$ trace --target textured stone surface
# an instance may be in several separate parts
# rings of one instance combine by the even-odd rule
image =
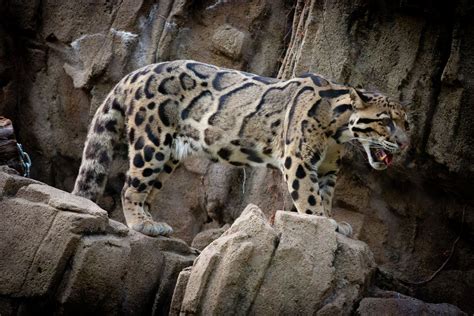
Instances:
[[[124,281],[122,277],[126,274],[127,268],[127,264],[130,259],[130,247],[129,243],[114,237],[103,236],[97,237],[84,237],[78,247],[70,268],[62,282],[58,299],[61,306],[60,312],[64,314],[69,314],[77,310],[82,310],[86,313],[115,314],[119,312],[120,305],[116,303],[119,302],[123,293]]]
[[[173,314],[223,315],[231,313],[241,315],[270,315],[287,314],[310,315],[319,311],[323,314],[349,314],[355,302],[360,299],[375,267],[373,257],[366,244],[340,236],[334,231],[332,224],[325,218],[284,212],[276,212],[274,228],[270,226],[262,211],[254,205],[248,205],[241,215],[227,231],[203,250],[190,270],[186,270],[181,273],[171,308]]]
[[[461,316],[468,315],[455,306],[448,304],[431,304],[411,298],[404,298],[400,299],[392,298],[364,298],[360,303],[359,307],[357,310],[357,315],[363,316],[380,315],[392,316],[405,315],[438,315]]]
[[[0,170],[0,194],[7,196],[12,196],[16,194],[22,187],[30,185],[30,184],[39,183],[38,181],[20,176],[12,169],[5,166],[1,166],[5,169]]]
[[[277,234],[269,225],[260,210],[255,205],[249,205],[226,233],[209,245],[200,255],[193,265],[181,306],[181,312],[193,314],[197,313],[206,315],[215,314],[225,314],[236,310],[236,305],[243,314],[250,309],[253,299],[252,294],[257,291],[266,269],[272,259],[274,246],[277,241]]]
[[[204,199],[205,195],[202,186],[201,176],[194,173],[190,173],[184,168],[180,166],[173,174],[172,179],[166,182],[163,189],[152,204],[151,212],[155,218],[171,224],[174,231],[174,236],[181,238],[190,244],[195,235],[200,231],[207,220],[207,216]],[[192,186],[193,190],[189,189]],[[172,185],[165,185],[171,183]]]
[[[58,189],[40,184],[31,184],[31,185],[21,188],[16,195],[19,198],[25,198],[30,201],[47,204],[54,208],[60,209],[61,210],[75,212],[88,214],[100,218],[105,221],[107,217],[107,212],[99,207],[94,203],[87,199],[73,195]]]
[[[264,279],[254,303],[252,312],[256,314],[287,314],[294,313],[304,315],[308,315],[316,312],[327,294],[331,289],[336,272],[333,263],[337,247],[336,234],[327,219],[306,215],[299,215],[288,212],[277,212],[275,219],[275,230],[281,234],[278,246],[271,264],[267,270]]]
[[[93,203],[41,183],[0,172],[0,185],[8,184],[0,193],[0,287],[0,314],[13,315],[18,311],[27,315],[36,313],[39,309],[46,313],[57,314],[150,314],[156,310],[158,315],[167,314],[175,284],[180,270],[191,265],[198,251],[189,247],[182,240],[167,238],[151,238],[128,229],[122,224],[108,219],[106,212]]]
[[[242,55],[245,50],[248,40],[248,35],[241,31],[235,28],[230,25],[223,25],[216,30],[212,38],[212,42],[214,47],[220,52],[225,55],[233,59],[239,59]]]
[[[202,250],[206,247],[212,242],[221,236],[221,235],[231,226],[227,224],[219,228],[209,229],[203,231],[196,235],[194,239],[193,238],[192,247],[193,247],[197,249]]]
[[[178,277],[175,288],[173,293],[170,311],[169,315],[180,315],[182,301],[183,301],[185,293],[186,293],[186,287],[189,280],[189,277],[191,273],[191,267],[187,267],[181,271]]]
[[[25,200],[11,199],[7,200],[3,199],[0,203],[1,214],[3,223],[0,227],[1,242],[0,277],[1,295],[14,295],[22,292],[25,286],[25,279],[34,261],[37,250],[41,245],[43,237],[48,231],[57,213],[55,210],[50,207],[36,204]],[[33,235],[32,231],[37,231]]]

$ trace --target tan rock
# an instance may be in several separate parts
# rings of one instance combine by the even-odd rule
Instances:
[[[200,175],[204,175],[206,174],[210,164],[211,164],[210,160],[205,158],[191,157],[190,158],[185,160],[183,163],[184,167],[189,171]]]
[[[51,226],[41,241],[41,245],[37,248],[34,259],[31,264],[21,293],[22,296],[39,296],[46,295],[51,292],[58,283],[68,261],[74,253],[81,237],[80,234],[103,233],[105,230],[104,223],[99,221],[94,217],[89,215],[66,212],[57,212],[57,213]],[[41,210],[41,213],[45,211]]]
[[[212,242],[221,236],[221,235],[231,226],[227,224],[219,228],[216,228],[205,230],[196,235],[192,243],[192,247],[197,249],[202,250],[206,247]]]
[[[216,30],[212,38],[212,42],[215,49],[216,49],[223,54],[233,59],[238,59],[241,57],[246,45],[248,41],[248,35],[240,30],[230,25],[226,24],[227,25],[223,25]]]
[[[46,234],[54,221],[57,211],[51,207],[19,199],[4,199],[0,201],[0,213],[2,225],[0,225],[0,295],[5,296],[9,295],[14,296],[21,292],[24,288],[26,277],[30,273],[30,268],[33,264],[37,250],[41,245]]]
[[[207,220],[207,215],[204,206],[204,190],[202,183],[201,175],[190,173],[183,167],[179,167],[173,174],[170,180],[166,181],[163,188],[151,203],[150,212],[154,218],[167,223],[173,227],[173,237],[180,238],[190,244],[197,233],[201,231],[202,227]]]
[[[336,233],[332,224],[327,218],[279,211],[276,214],[274,228],[270,227],[261,210],[254,205],[249,205],[231,227],[219,238],[214,241],[201,252],[191,269],[183,272],[171,307],[172,314],[222,315],[226,314],[245,315],[285,315],[289,314],[312,315],[318,313],[322,315],[350,314],[354,305],[362,296],[375,266],[373,256],[367,246],[362,242],[347,238]]]
[[[240,171],[239,168],[217,163],[215,163],[210,165],[204,181],[205,207],[207,214],[213,221],[221,225],[228,223],[232,223],[239,216],[242,211],[239,201],[230,198],[234,193],[234,197],[237,192],[242,192],[240,186],[239,175]],[[234,204],[239,204],[236,208]]]
[[[83,198],[46,185],[38,184],[32,184],[28,186],[21,188],[17,194],[16,197],[27,199],[36,202],[45,203],[57,209],[73,212],[88,214],[99,218],[107,222],[107,212],[88,199]]]
[[[156,292],[154,303],[153,301],[152,315],[168,315],[170,308],[173,294],[179,274],[184,269],[192,265],[196,257],[194,254],[179,254],[169,251],[171,252],[164,252],[164,265],[160,277],[158,289],[155,288]]]
[[[31,184],[41,183],[32,179],[19,176],[16,172],[12,174],[13,169],[11,169],[6,166],[1,166],[8,168],[5,170],[0,170],[0,196],[14,196],[18,191],[21,187],[27,186]]]
[[[165,264],[165,258],[160,248],[160,244],[156,242],[153,238],[147,238],[138,233],[132,232],[129,239],[130,243],[130,249],[129,260],[126,266],[126,270],[130,271],[124,275],[123,296],[123,301],[121,311],[123,314],[136,315],[142,315],[150,312],[154,297],[154,290],[161,277],[162,271]]]
[[[277,240],[277,235],[269,225],[260,210],[255,205],[249,205],[231,227],[221,237],[210,244],[201,254],[195,262],[191,271],[181,307],[181,313],[187,313],[207,315],[221,315],[231,313],[243,314],[250,309],[253,299],[252,293],[256,292],[264,276],[266,268],[272,258],[274,246]]]
[[[114,220],[109,219],[108,226],[107,224],[106,231],[107,233],[120,236],[122,237],[127,235],[129,232],[129,228],[125,225],[121,223]]]
[[[91,236],[89,237],[83,237],[75,255],[69,271],[66,272],[66,276],[61,282],[58,300],[61,305],[60,313],[67,314],[80,310],[84,313],[117,314],[120,309],[120,305],[116,303],[122,300],[124,282],[131,251],[129,243],[116,237],[106,236]]]
[[[189,278],[191,274],[191,267],[188,267],[183,270],[179,274],[173,294],[169,315],[172,316],[176,316],[180,315],[180,313],[182,305],[181,305],[184,298],[184,296],[186,292],[186,287],[189,280]]]
[[[0,257],[0,313],[8,315],[17,308],[20,301],[23,314],[35,314],[40,307],[43,313],[60,314],[120,314],[150,314],[154,310],[160,315],[168,313],[172,295],[179,272],[193,263],[198,250],[189,248],[183,240],[162,237],[152,238],[130,230],[123,224],[108,219],[105,212],[92,202],[34,181],[0,173],[0,183],[8,194],[1,197],[0,206]]]
[[[259,168],[251,169],[249,167],[244,175],[245,179],[245,187],[243,190],[243,205],[250,203],[258,205],[267,217],[274,216],[275,210],[291,210],[293,206],[293,203],[289,194],[286,182],[285,182],[281,172],[282,171],[264,168]]]
[[[280,240],[271,264],[266,271],[265,278],[255,299],[251,312],[257,315],[269,315],[288,314],[309,315],[318,310],[324,300],[330,292],[336,272],[333,263],[337,248],[336,235],[333,225],[325,218],[288,212],[277,212],[275,218],[275,229],[280,235]]]

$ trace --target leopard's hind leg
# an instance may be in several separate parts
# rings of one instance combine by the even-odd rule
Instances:
[[[155,186],[159,186],[157,180],[159,175],[168,169],[167,164],[171,156],[171,142],[164,137],[160,142],[161,146],[156,147],[157,141],[155,144],[141,137],[130,145],[129,157],[130,155],[130,163],[127,180],[122,191],[122,202],[125,218],[128,226],[133,229],[149,236],[168,235],[172,233],[172,228],[167,224],[163,222],[156,222],[146,210],[145,206],[148,196]]]
[[[179,164],[179,160],[175,159],[174,159],[173,155],[165,164],[162,171],[158,174],[154,182],[153,187],[146,200],[145,205],[145,211],[151,216],[148,211],[151,207],[151,205],[155,200],[156,197],[160,192],[163,186],[166,181],[177,167]]]

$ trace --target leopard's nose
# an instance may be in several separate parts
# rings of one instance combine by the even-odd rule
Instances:
[[[396,142],[400,149],[402,149],[402,150],[408,147],[409,146],[409,142],[407,141],[404,142],[402,141],[397,140]]]
[[[394,140],[401,150],[402,150],[408,147],[409,145],[409,139],[406,134],[403,133],[399,130],[397,130],[394,134],[392,138]]]

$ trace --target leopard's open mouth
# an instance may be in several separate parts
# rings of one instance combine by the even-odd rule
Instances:
[[[387,166],[391,165],[391,164],[393,160],[393,154],[380,148],[370,148],[370,152],[373,161],[384,163]]]

